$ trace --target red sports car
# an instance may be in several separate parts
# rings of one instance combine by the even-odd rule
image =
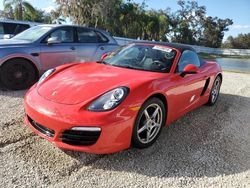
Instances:
[[[214,105],[217,101],[222,80],[222,72],[220,67],[217,63],[204,61],[199,58],[193,48],[182,45],[167,43],[134,43],[119,49],[105,57],[100,62],[80,63],[65,65],[47,71],[40,79],[27,93],[25,97],[25,123],[36,133],[42,137],[54,143],[61,148],[96,153],[111,153],[126,149],[132,145],[139,148],[145,148],[153,144],[160,134],[162,127],[169,124],[191,110],[205,104]]]

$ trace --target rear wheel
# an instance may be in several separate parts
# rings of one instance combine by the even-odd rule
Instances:
[[[160,134],[162,128],[165,123],[166,117],[166,112],[165,107],[163,103],[160,99],[156,98],[152,98],[150,99],[144,103],[139,112],[134,126],[133,133],[132,141],[134,146],[138,148],[145,148],[150,146],[156,141]]]
[[[2,65],[1,70],[0,78],[3,85],[8,89],[13,90],[17,90],[26,89],[32,85],[37,81],[36,71],[29,61],[28,61],[24,59],[13,59],[6,62]]]
[[[220,89],[222,81],[221,77],[219,76],[217,76],[213,84],[212,89],[210,93],[209,100],[207,104],[210,106],[212,106],[216,103],[219,96]]]

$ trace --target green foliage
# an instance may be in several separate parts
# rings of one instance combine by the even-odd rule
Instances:
[[[175,12],[171,12],[167,10],[147,10],[145,2],[141,4],[135,3],[130,0],[126,1],[120,0],[101,0],[103,1],[95,0],[80,0],[76,2],[75,0],[55,0],[59,6],[59,9],[65,17],[69,17],[75,24],[83,25],[105,29],[117,36],[133,38],[138,38],[146,40],[155,40],[168,41],[169,38],[173,42],[201,45],[212,47],[220,47],[224,36],[224,32],[228,30],[228,26],[234,23],[229,19],[220,19],[216,17],[206,17],[206,7],[198,5],[197,1],[188,1],[180,0],[177,2],[180,7],[180,9]]]
[[[232,20],[228,19],[220,19],[216,17],[215,18],[209,17],[205,20],[204,21],[204,25],[203,40],[201,40],[201,44],[204,46],[213,47],[217,48],[221,46],[224,35],[224,31],[228,31],[228,26],[233,24]]]
[[[206,7],[198,5],[197,1],[190,1],[178,0],[178,4],[181,8],[171,16],[171,31],[173,36],[172,41],[181,43],[201,45],[203,46],[219,48],[220,47],[224,36],[224,32],[228,30],[228,26],[232,25],[233,23],[231,19],[220,19],[216,17],[206,16]]]
[[[223,43],[222,47],[227,48],[245,49],[250,49],[250,33],[246,34],[240,34],[236,37],[229,36],[225,42]]]
[[[35,15],[36,11],[34,7],[28,2],[23,0],[5,0],[3,1],[4,5],[4,8],[5,12],[10,11],[11,11],[14,13],[10,15],[11,17],[11,19],[23,20],[24,18],[24,14],[29,14],[29,16],[33,17]]]
[[[206,16],[206,6],[199,6],[197,1],[193,1],[178,0],[179,10],[172,13],[170,9],[162,10],[152,10],[147,9],[146,0],[141,4],[133,2],[132,0],[59,0],[55,0],[58,6],[57,10],[53,11],[49,14],[45,14],[43,11],[34,9],[30,4],[23,0],[4,0],[5,9],[4,13],[5,17],[19,19],[49,23],[59,23],[63,22],[62,16],[71,20],[75,24],[100,28],[108,31],[112,34],[116,36],[132,38],[138,38],[146,40],[167,41],[213,47],[220,47],[224,36],[224,32],[228,30],[228,26],[233,24],[232,20],[228,19],[221,19],[217,17]]]
[[[145,11],[145,3],[140,4],[129,1],[124,2],[123,0],[101,0],[103,1],[95,0],[81,0],[77,1],[71,0],[56,0],[56,2],[59,6],[58,11],[62,12],[63,16],[68,17],[72,20],[75,24],[88,26],[101,28],[107,30],[114,35],[124,37],[145,39],[154,40],[160,40],[167,41],[166,35],[168,32],[168,26],[169,18],[166,12],[162,10],[157,11],[153,10]]]
[[[181,8],[171,15],[171,23],[170,21],[172,36],[173,34],[172,41],[182,43],[193,44],[197,44],[197,43],[200,39],[202,37],[202,33],[203,29],[202,24],[203,20],[206,19],[206,7],[204,6],[198,6],[198,3],[195,1],[191,1],[185,2],[184,0],[180,0],[177,2],[180,7]]]
[[[0,12],[0,16],[7,19],[19,20],[30,21],[38,22],[43,23],[52,23],[57,22],[56,20],[60,17],[55,13],[45,13],[44,11],[34,8],[29,2],[21,0],[5,0],[3,1],[4,5],[4,10]],[[60,20],[63,21],[65,20]]]

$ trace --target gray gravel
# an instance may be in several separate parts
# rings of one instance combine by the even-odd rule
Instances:
[[[23,106],[23,99],[24,91],[12,92],[0,91],[0,187],[49,187],[145,187],[250,187],[250,75],[234,73],[224,73],[224,79],[222,90],[218,103],[213,107],[204,106],[188,114],[172,124],[169,128],[165,128],[157,142],[152,147],[142,150],[132,148],[112,155],[97,155],[68,151],[62,151],[45,140],[40,138],[31,132],[22,122],[24,113]]]

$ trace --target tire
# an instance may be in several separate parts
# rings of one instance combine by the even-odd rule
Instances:
[[[150,146],[156,141],[160,134],[163,126],[165,125],[166,117],[166,111],[165,107],[163,103],[160,99],[156,98],[152,98],[148,100],[147,100],[142,106],[137,116],[133,130],[132,141],[133,146],[137,148],[146,148]],[[157,114],[154,115],[154,111],[155,113],[157,108],[158,109]],[[154,118],[152,117],[155,116]]]
[[[222,80],[220,76],[217,76],[213,84],[210,94],[209,99],[207,105],[209,106],[213,106],[217,101],[219,96],[221,84],[222,82]]]
[[[5,87],[10,90],[19,90],[26,89],[33,85],[37,80],[37,76],[36,71],[32,64],[28,61],[24,59],[13,59],[6,62],[1,66],[1,70],[0,79],[2,83],[4,86]]]

